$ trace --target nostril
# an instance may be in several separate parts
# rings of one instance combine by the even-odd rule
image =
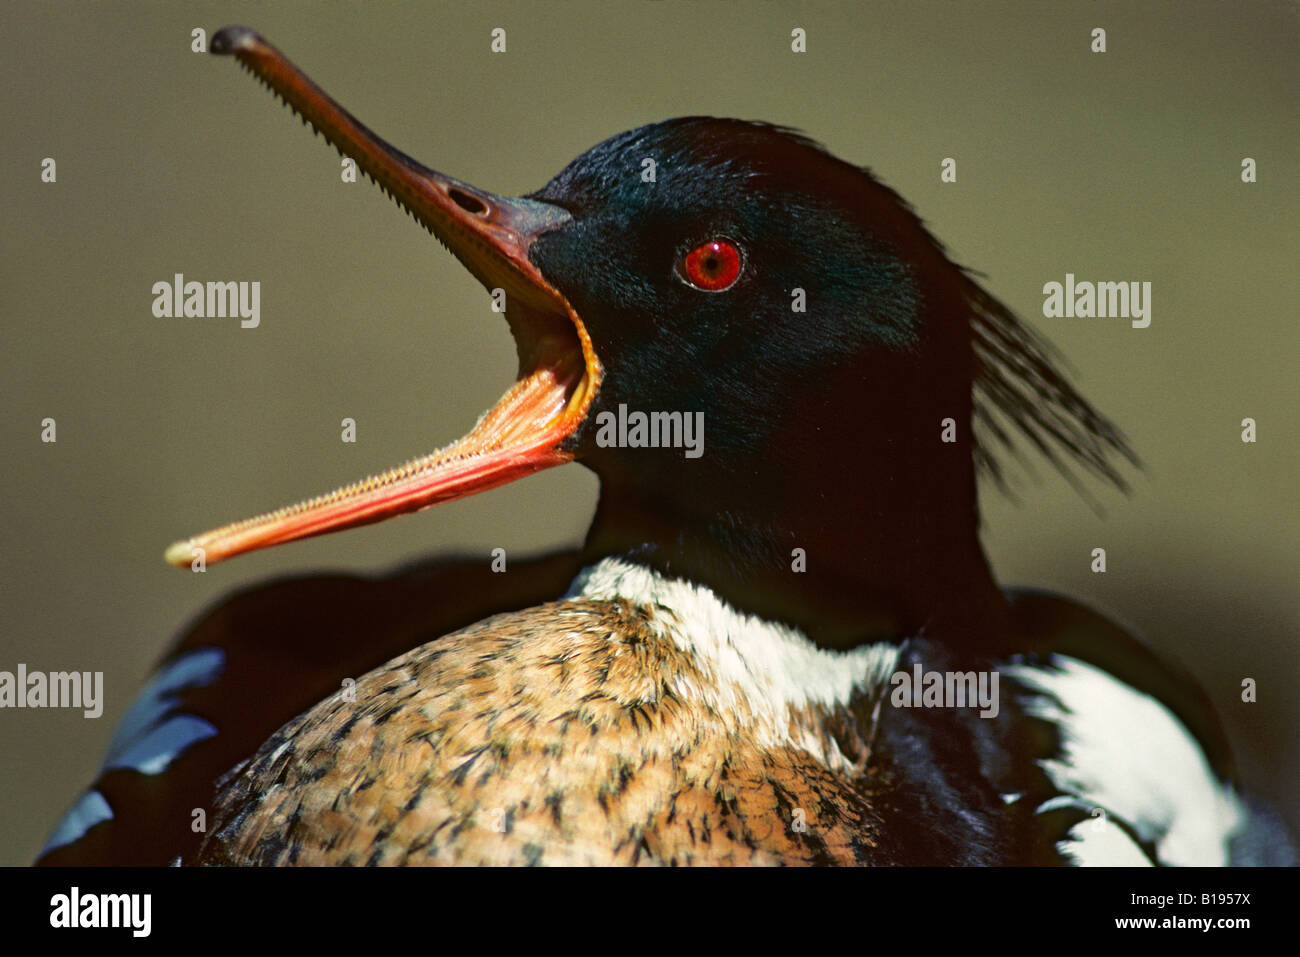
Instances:
[[[475,215],[480,215],[486,213],[488,208],[486,204],[477,198],[465,192],[453,187],[448,190],[449,197],[463,209]]]

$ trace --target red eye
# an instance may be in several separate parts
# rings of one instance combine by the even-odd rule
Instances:
[[[735,283],[741,271],[741,255],[737,247],[725,240],[714,240],[700,245],[686,254],[681,265],[683,276],[690,283],[699,289],[712,292],[725,290]]]

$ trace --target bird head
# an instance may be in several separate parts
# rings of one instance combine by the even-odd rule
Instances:
[[[950,259],[903,199],[864,169],[845,162],[793,130],[762,123],[706,117],[676,118],[616,135],[579,156],[537,193],[504,198],[429,169],[374,135],[253,31],[234,26],[213,36],[211,52],[234,56],[443,242],[488,289],[501,292],[519,356],[518,380],[465,437],[430,455],[323,496],[178,542],[166,558],[185,566],[200,549],[207,561],[428,508],[576,459],[601,475],[602,498],[587,546],[597,552],[634,552],[666,571],[711,579],[743,604],[758,605],[795,547],[810,549],[824,560],[831,593],[870,580],[887,588],[933,572],[936,550],[980,566],[973,478],[981,466],[1001,479],[998,452],[1024,437],[1059,464],[1079,462],[1118,482],[1113,453],[1131,454],[1117,430],[1080,397],[1056,369],[1050,349]],[[654,434],[630,439],[624,424],[639,414]]]

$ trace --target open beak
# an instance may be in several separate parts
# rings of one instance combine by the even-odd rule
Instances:
[[[375,522],[490,489],[573,459],[562,446],[583,420],[600,383],[601,368],[582,322],[571,306],[529,259],[528,250],[536,237],[571,220],[567,210],[529,199],[499,197],[424,167],[382,140],[349,114],[255,32],[245,27],[226,27],[211,38],[211,53],[233,56],[448,247],[487,288],[506,291],[506,313],[520,356],[518,380],[467,435],[438,451],[336,491],[174,543],[165,552],[167,562],[185,568],[201,555],[206,564],[269,546]]]

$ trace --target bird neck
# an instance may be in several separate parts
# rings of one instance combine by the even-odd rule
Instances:
[[[950,469],[932,459],[910,463],[895,443],[865,441],[836,461],[812,460],[779,470],[780,482],[767,481],[759,469],[750,474],[720,474],[704,462],[689,484],[652,474],[602,476],[602,493],[584,551],[588,563],[616,555],[665,575],[704,585],[740,611],[796,627],[820,646],[844,649],[870,642],[913,635],[950,636],[968,646],[994,638],[1005,629],[1007,602],[994,580],[978,538],[973,468],[954,454]],[[878,468],[881,461],[892,462],[889,470]]]

